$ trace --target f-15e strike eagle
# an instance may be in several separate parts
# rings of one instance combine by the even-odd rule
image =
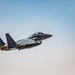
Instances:
[[[10,33],[7,33],[5,34],[7,42],[7,43],[6,45],[0,37],[0,50],[4,51],[8,51],[17,49],[20,50],[28,48],[31,48],[39,45],[43,43],[41,42],[45,39],[52,37],[52,35],[50,34],[46,34],[41,32],[37,32],[39,33],[36,33],[32,35],[26,39],[22,39],[17,41],[12,40],[14,39],[8,34]]]

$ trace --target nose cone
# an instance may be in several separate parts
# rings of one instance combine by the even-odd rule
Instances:
[[[48,34],[46,34],[45,37],[45,39],[52,37],[54,35]]]
[[[54,35],[48,35],[48,37],[52,37]]]

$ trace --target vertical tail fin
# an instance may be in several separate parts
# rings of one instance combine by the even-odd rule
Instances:
[[[6,34],[5,33],[7,42],[8,46],[8,50],[10,48],[14,48],[17,44],[16,43],[11,36],[7,33]]]
[[[5,44],[1,38],[0,39],[0,47],[5,45]]]

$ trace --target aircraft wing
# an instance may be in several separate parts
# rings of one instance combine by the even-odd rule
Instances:
[[[32,39],[23,39],[16,42],[18,45],[25,45],[37,43]]]

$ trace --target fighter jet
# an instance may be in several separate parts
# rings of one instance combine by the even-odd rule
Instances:
[[[46,34],[41,32],[37,32],[39,33],[36,33],[32,35],[26,39],[22,39],[17,41],[12,40],[14,39],[8,34],[10,33],[7,33],[5,34],[7,42],[6,46],[5,44],[2,40],[1,38],[0,41],[0,49],[3,50],[8,51],[17,49],[20,50],[30,48],[35,47],[42,44],[42,41],[45,39],[52,37],[52,35],[50,34]]]

